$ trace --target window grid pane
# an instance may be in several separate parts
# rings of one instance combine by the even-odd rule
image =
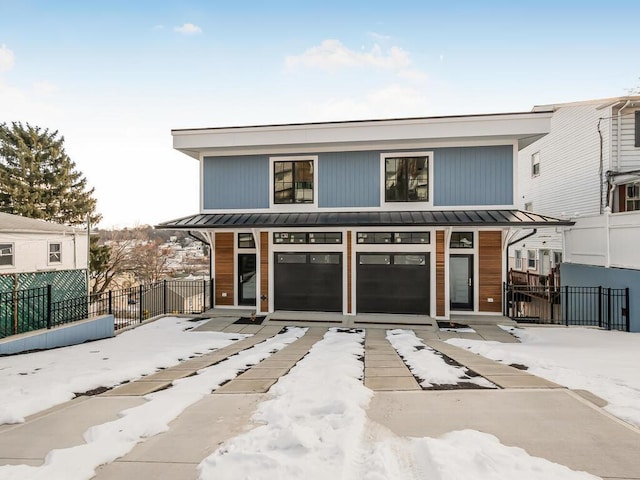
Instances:
[[[385,201],[390,202],[401,202],[428,201],[428,161],[427,157],[402,157],[398,158],[385,158]]]
[[[13,244],[0,244],[0,266],[9,266],[13,265]]]
[[[473,243],[473,232],[453,232],[451,235],[450,248],[473,248],[474,244]]]
[[[274,162],[274,203],[279,204],[302,203],[313,203],[314,196],[313,187],[314,181],[313,160],[301,160],[299,161],[278,161]]]

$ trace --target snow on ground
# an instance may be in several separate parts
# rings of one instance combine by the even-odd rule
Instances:
[[[521,344],[510,344],[462,339],[449,339],[448,343],[467,348],[486,357],[508,364],[522,364],[527,366],[529,372],[570,388],[587,390],[605,399],[609,404],[605,409],[614,415],[636,426],[640,426],[640,340],[640,334],[582,328],[537,327],[525,328],[504,327],[520,338]]]
[[[188,331],[204,322],[191,322],[184,318],[167,317],[125,332],[113,338],[58,349],[4,357],[0,357],[0,424],[23,422],[25,417],[74,398],[76,393],[81,393],[100,387],[109,387],[150,374],[159,369],[175,365],[182,359],[224,347],[248,335],[213,332],[196,332]]]
[[[597,478],[582,472],[575,472],[541,458],[531,457],[522,449],[502,445],[494,436],[471,430],[451,432],[438,439],[399,437],[367,418],[366,409],[373,393],[362,384],[363,364],[359,359],[363,354],[363,333],[330,330],[292,370],[270,389],[271,398],[259,405],[254,420],[259,426],[226,442],[200,464],[200,480],[211,480],[220,478],[281,479],[337,479],[350,480],[417,479],[444,480],[475,479],[572,480]]]
[[[487,388],[498,388],[482,376],[469,376],[469,370],[464,367],[447,364],[442,356],[422,342],[413,331],[397,329],[387,331],[387,338],[409,367],[413,374],[421,380],[420,385],[426,388],[438,385],[456,385],[460,383],[470,383]]]
[[[58,480],[87,480],[93,477],[98,466],[113,461],[129,452],[142,439],[168,430],[168,424],[190,406],[248,367],[256,364],[300,337],[307,331],[303,328],[290,328],[285,332],[274,336],[217,364],[199,371],[197,375],[174,381],[174,387],[145,396],[147,403],[121,412],[121,418],[90,428],[84,435],[86,444],[52,451],[46,456],[44,464],[38,467],[23,465],[8,465],[0,467],[0,477],[4,480],[30,480],[35,479]],[[227,478],[239,478],[234,476]]]

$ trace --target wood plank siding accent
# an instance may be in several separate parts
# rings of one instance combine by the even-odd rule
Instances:
[[[269,291],[269,232],[260,232],[260,250],[259,254],[260,260],[260,287],[259,291],[260,301],[260,312],[269,312],[269,297],[268,299]]]
[[[215,305],[221,305],[230,306],[234,305],[234,292],[235,288],[234,275],[234,234],[230,232],[215,233]],[[221,295],[226,292],[226,296]]]
[[[445,316],[445,236],[445,231],[436,231],[436,311],[436,316]]]
[[[502,310],[502,232],[498,231],[480,231],[478,235],[479,237],[479,311],[484,312],[493,312],[500,313]],[[493,298],[493,303],[488,303],[487,298]]]
[[[353,313],[352,308],[352,231],[347,231],[346,239],[347,245],[347,257],[345,260],[347,267],[347,313]]]

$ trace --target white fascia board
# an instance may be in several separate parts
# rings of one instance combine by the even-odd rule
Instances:
[[[438,141],[454,144],[458,141],[497,139],[497,138],[515,140],[549,133],[552,112],[430,118],[378,121],[266,126],[172,131],[174,148],[196,158],[204,152],[214,152],[222,154],[240,149],[250,151],[254,150],[263,152],[268,149],[291,148],[305,149],[311,146],[318,148],[343,148],[347,145],[387,142]]]

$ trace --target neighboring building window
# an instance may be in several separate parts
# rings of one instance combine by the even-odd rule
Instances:
[[[515,268],[519,270],[523,269],[522,268],[522,251],[520,250],[515,250],[514,252],[515,264]]]
[[[640,110],[639,110],[635,112],[635,147],[640,147]]]
[[[473,243],[473,232],[452,232],[450,242],[450,248],[473,248],[474,244]]]
[[[49,243],[49,263],[61,263],[61,243]]]
[[[626,184],[626,204],[625,202],[626,211],[635,211],[640,210],[640,183]]]
[[[239,233],[238,236],[238,248],[255,248],[255,244],[253,236],[251,233]]]
[[[535,177],[539,176],[540,172],[540,154],[541,153],[537,152],[531,155],[531,177]]]
[[[274,161],[274,204],[312,204],[314,201],[314,164],[313,160],[296,160],[294,161]]]
[[[553,254],[553,258],[554,266],[557,266],[562,263],[562,252],[558,251],[554,251]]]
[[[357,232],[357,243],[362,244],[430,244],[430,232]]]
[[[533,203],[531,202],[526,202],[524,206],[524,210],[527,211],[532,212],[533,210]]]
[[[427,156],[419,156],[415,157],[385,157],[385,202],[425,202],[429,200],[428,183],[428,164],[429,160]]]
[[[527,250],[527,268],[530,269],[536,269],[536,251],[534,250]]]
[[[0,244],[0,266],[13,266],[14,262],[13,244]]]

